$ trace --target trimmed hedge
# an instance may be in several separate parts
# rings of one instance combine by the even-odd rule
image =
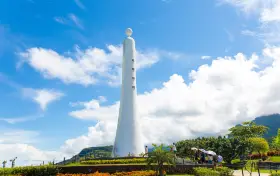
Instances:
[[[105,164],[130,164],[134,163],[132,164],[141,163],[146,163],[146,159],[144,158],[135,158],[131,159],[124,159],[108,160],[93,160],[81,161],[81,164],[88,164],[92,165]]]
[[[200,168],[194,168],[194,172],[196,176],[233,176],[234,171],[226,167],[217,168],[215,169],[204,168],[198,167]]]
[[[1,174],[12,175],[30,176],[56,176],[57,173],[59,173],[59,169],[57,167],[49,165],[44,165],[46,166],[30,166],[24,167],[6,168],[1,168],[0,171]]]
[[[212,169],[204,168],[194,168],[194,170],[195,176],[219,176],[219,172]]]

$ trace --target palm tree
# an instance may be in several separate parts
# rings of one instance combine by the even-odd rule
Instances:
[[[153,144],[154,149],[153,150],[153,151],[148,154],[147,162],[149,166],[153,164],[155,164],[157,165],[156,170],[157,175],[163,176],[164,174],[164,163],[168,164],[169,165],[174,165],[175,163],[174,158],[175,160],[175,154],[172,152],[166,150],[166,146],[162,145],[164,144],[159,145]]]

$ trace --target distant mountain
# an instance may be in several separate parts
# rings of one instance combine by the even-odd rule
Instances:
[[[269,128],[268,133],[267,132],[264,136],[268,141],[272,141],[272,137],[276,136],[277,134],[278,128],[280,128],[280,114],[272,114],[274,115],[269,115],[265,116],[257,117],[254,121],[256,124],[261,125],[267,126]]]

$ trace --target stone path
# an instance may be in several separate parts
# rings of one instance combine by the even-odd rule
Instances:
[[[236,171],[234,171],[234,176],[242,176],[242,171],[238,170]],[[250,176],[250,174],[246,171],[244,171],[244,176]],[[261,176],[269,176],[269,174],[267,173],[261,173]],[[255,173],[252,173],[252,176],[259,176],[257,172],[253,172]]]

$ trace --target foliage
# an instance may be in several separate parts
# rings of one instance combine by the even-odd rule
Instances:
[[[147,159],[148,166],[154,163],[158,164],[157,165],[156,171],[158,175],[158,171],[160,175],[161,176],[163,176],[164,172],[163,168],[164,164],[165,163],[173,165],[175,164],[175,160],[174,162],[175,157],[174,153],[169,151],[165,150],[165,146],[163,144],[159,145],[153,144],[154,150],[148,154],[149,157]]]
[[[254,137],[261,137],[268,131],[268,127],[261,125],[257,125],[255,122],[251,121],[249,122],[245,122],[241,124],[243,125],[233,127],[229,129],[230,133],[229,135],[232,137],[242,139],[246,139]]]
[[[280,150],[278,151],[271,151],[267,152],[267,156],[280,156]]]
[[[198,167],[199,168],[194,168],[194,172],[196,176],[233,176],[234,171],[233,170],[226,167],[223,167],[217,168],[214,170],[210,168]]]
[[[30,176],[35,176],[33,175],[40,176],[55,176],[58,172],[59,174],[59,169],[57,167],[53,166],[46,165],[44,166],[32,166],[22,167],[6,168],[2,168],[0,169],[0,173],[4,173],[8,175],[13,175]]]
[[[264,153],[268,151],[269,151],[269,145],[267,141],[263,138],[257,137],[251,137],[253,138],[249,138],[248,140],[250,144],[251,150],[253,152],[258,152],[259,154]]]
[[[232,169],[225,167],[219,167],[214,170],[218,171],[220,176],[233,176],[234,171]]]
[[[220,176],[220,173],[219,172],[212,169],[201,167],[203,168],[199,167],[198,168],[194,168],[194,170],[195,176]]]
[[[268,156],[266,155],[268,154],[262,154],[256,153],[258,154],[252,154],[248,155],[248,159],[249,158],[252,160],[261,159],[266,160]]]
[[[95,160],[81,161],[81,164],[88,164],[92,165],[105,164],[123,164],[138,163],[146,163],[146,159],[144,158],[135,158],[131,159],[123,159],[107,160]]]
[[[134,171],[130,172],[117,172],[113,174],[106,173],[102,173],[96,172],[92,174],[59,174],[56,176],[129,176],[127,175],[132,176],[155,176],[155,171]]]
[[[280,150],[280,127],[278,130],[277,136],[274,137],[272,143],[272,148],[278,150]]]
[[[206,149],[204,150],[211,150],[216,152],[217,154],[222,155],[225,162],[229,163],[234,159],[241,155],[246,153],[246,149],[248,145],[245,141],[239,140],[234,138],[230,138],[222,137],[221,136],[217,138],[212,137],[206,138],[199,138],[190,140],[186,140],[177,142],[176,146],[178,151],[178,156],[184,157],[185,156],[192,158],[193,158],[194,154],[194,152],[190,149],[193,147]]]
[[[280,173],[273,173],[269,176],[280,176]]]

